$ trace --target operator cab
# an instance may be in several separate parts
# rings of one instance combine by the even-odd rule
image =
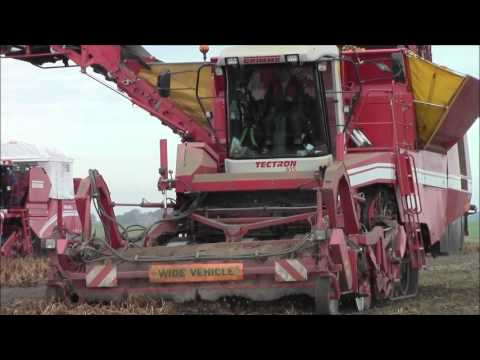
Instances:
[[[328,165],[332,159],[332,141],[338,128],[343,124],[340,74],[337,65],[339,54],[338,48],[333,45],[325,46],[237,46],[226,49],[217,60],[217,67],[224,71],[227,86],[226,91],[228,142],[228,157],[226,161],[226,171],[231,172],[274,171],[315,171],[320,166]]]
[[[19,165],[1,161],[0,164],[0,209],[19,208],[24,207],[26,200],[28,189],[28,177],[29,167]]]

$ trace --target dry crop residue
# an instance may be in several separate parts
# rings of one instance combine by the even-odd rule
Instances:
[[[476,315],[480,314],[480,288],[479,259],[480,255],[478,248],[471,251],[456,255],[434,259],[429,259],[427,266],[420,274],[420,286],[418,296],[414,298],[402,301],[392,303],[372,309],[369,313],[374,314],[426,314],[430,315],[441,314],[469,314]]]
[[[29,257],[17,258],[0,257],[0,287],[25,287],[34,286],[46,281],[49,267],[48,258],[46,257]]]
[[[420,284],[418,296],[414,298],[395,302],[390,302],[373,308],[366,314],[480,314],[480,287],[479,260],[480,256],[478,243],[466,243],[465,250],[460,254],[436,258],[428,258],[426,268],[420,273]],[[250,301],[236,298],[211,302],[191,302],[183,304],[174,304],[170,302],[129,301],[119,304],[78,304],[48,303],[39,298],[39,293],[43,290],[38,287],[31,289],[36,291],[32,298],[27,298],[20,301],[16,301],[0,309],[0,314],[158,314],[297,314],[312,314],[313,302],[309,297],[291,297],[268,303]],[[19,284],[29,283],[25,280]],[[2,271],[2,284],[4,276]],[[13,292],[18,291],[12,288]],[[26,290],[30,288],[17,290]]]

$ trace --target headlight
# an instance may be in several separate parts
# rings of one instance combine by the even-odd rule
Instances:
[[[287,63],[294,63],[298,64],[300,61],[299,56],[300,55],[296,54],[285,55],[285,59]]]
[[[55,249],[56,247],[56,239],[45,239],[44,242],[43,247],[46,249]]]
[[[236,57],[229,57],[231,58],[226,58],[226,61],[227,65],[239,65],[239,59]]]
[[[325,62],[319,62],[318,65],[318,71],[323,72],[327,70],[327,63]]]

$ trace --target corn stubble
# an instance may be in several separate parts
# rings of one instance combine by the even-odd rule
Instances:
[[[404,301],[390,303],[386,306],[373,308],[369,313],[374,314],[463,314],[478,313],[479,309],[478,257],[480,249],[478,241],[465,242],[464,250],[458,255],[429,260],[429,264],[420,277],[421,284],[420,293],[416,298]],[[166,301],[154,301],[147,299],[130,299],[121,303],[88,304],[84,303],[73,304],[60,302],[48,302],[41,300],[20,300],[10,307],[0,307],[0,314],[17,315],[149,315],[180,314],[270,314],[274,313],[291,315],[311,313],[311,303],[301,304],[296,301],[285,300],[267,304],[244,301],[191,302],[183,304],[176,304]],[[0,285],[4,287],[20,286],[25,287],[37,285],[46,279],[48,268],[48,258],[33,258],[11,259],[1,258]]]
[[[0,309],[0,314],[5,315],[164,315],[173,313],[173,304],[164,302],[155,302],[144,300],[129,300],[118,304],[113,303],[99,304],[71,304],[59,302],[33,301],[19,301],[12,307]]]
[[[49,267],[48,258],[46,257],[32,257],[14,258],[0,257],[0,287],[27,287],[37,285],[46,281]]]

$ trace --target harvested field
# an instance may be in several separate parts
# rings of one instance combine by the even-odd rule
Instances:
[[[14,258],[0,257],[0,287],[28,287],[37,285],[46,280],[49,266],[47,257],[35,257]]]
[[[428,262],[427,268],[422,271],[420,275],[420,285],[418,297],[398,302],[391,303],[385,306],[379,306],[371,310],[369,313],[374,314],[417,314],[434,315],[449,314],[453,315],[480,314],[480,292],[479,255],[477,246],[477,250],[459,255],[435,259]]]
[[[66,314],[87,315],[99,314],[146,315],[179,314],[311,314],[314,302],[307,297],[291,297],[268,303],[254,302],[236,298],[214,302],[191,302],[183,304],[174,304],[170,302],[130,301],[120,304],[81,304],[47,303],[43,298],[46,287],[39,285],[42,281],[42,269],[46,272],[46,264],[39,262],[35,265],[25,265],[26,258],[17,263],[8,263],[11,268],[15,266],[23,271],[24,276],[8,277],[2,273],[2,304],[0,314],[31,314],[46,315],[51,314],[62,315]],[[426,269],[421,272],[419,292],[415,298],[379,305],[370,310],[367,314],[380,315],[435,314],[480,314],[480,281],[479,266],[480,251],[478,241],[466,242],[464,251],[460,254],[433,259],[429,257]],[[9,288],[4,286],[4,282],[16,286],[25,286],[22,288]],[[28,284],[37,284],[37,287],[25,287]],[[38,273],[30,270],[39,269]]]
[[[117,305],[107,304],[75,304],[75,305],[56,302],[54,303],[49,303],[44,300],[24,300],[15,302],[15,306],[4,308],[0,311],[0,314],[19,315],[159,315],[172,313],[171,309],[173,304],[169,303],[156,303],[145,301],[131,301]]]

